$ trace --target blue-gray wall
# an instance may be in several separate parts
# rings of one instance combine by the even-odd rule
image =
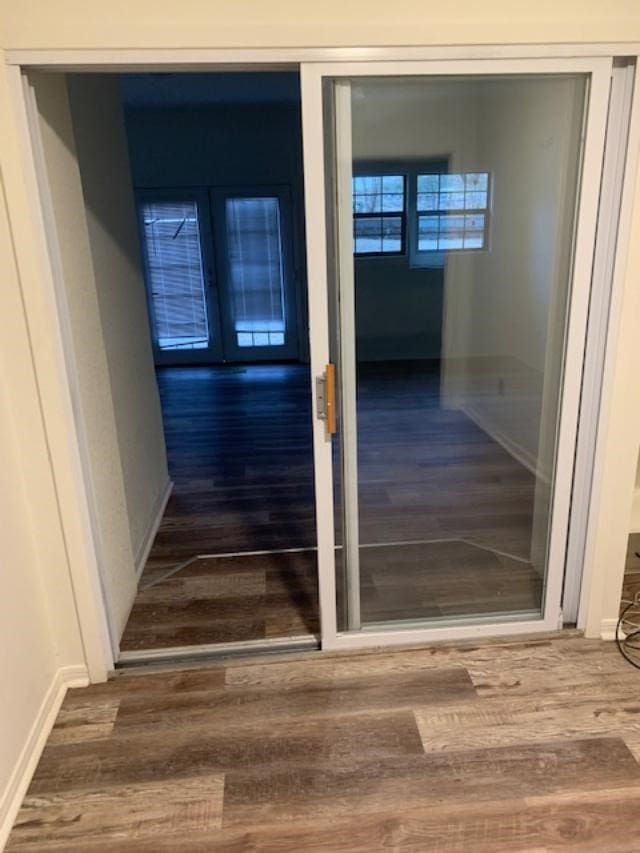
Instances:
[[[301,119],[299,105],[269,105],[129,108],[126,115],[134,187],[139,188],[229,186],[288,184],[292,190],[294,255],[297,277],[300,351],[303,358],[307,357],[306,283],[304,241],[304,210]],[[377,259],[363,259],[356,262],[358,357],[362,360],[436,358],[440,355],[443,281],[442,270],[410,269],[407,257]]]

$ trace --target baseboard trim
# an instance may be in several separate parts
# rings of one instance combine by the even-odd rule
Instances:
[[[617,618],[612,619],[605,619],[601,620],[600,631],[600,639],[606,641],[613,641],[616,637],[616,630],[618,622]]]
[[[457,407],[462,412],[506,451],[511,456],[539,479],[546,483],[550,483],[550,477],[538,467],[536,457],[516,442],[512,441],[508,436],[493,427],[490,421],[486,418],[473,407],[463,403]]]
[[[162,520],[169,499],[174,486],[173,481],[168,480],[163,491],[159,497],[154,508],[149,526],[146,534],[140,546],[136,555],[135,561],[136,577],[140,577],[145,566],[154,541]]]
[[[55,674],[45,695],[7,786],[0,799],[0,851],[4,849],[21,805],[28,788],[49,735],[68,689],[74,687],[83,687],[89,684],[88,669],[84,666],[70,666],[60,668]]]

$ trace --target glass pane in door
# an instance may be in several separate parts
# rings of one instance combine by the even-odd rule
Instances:
[[[193,201],[169,202],[154,201],[142,203],[141,208],[147,280],[156,346],[160,351],[191,350],[206,349],[209,345],[210,334],[206,299],[205,276],[203,266],[197,203]]]
[[[226,198],[225,207],[229,274],[230,308],[237,346],[242,348],[263,347],[272,347],[276,349],[285,345],[285,286],[279,201],[278,197]]]
[[[581,133],[587,81],[583,75],[521,75],[497,77],[401,78],[355,78],[334,84],[348,89],[347,107],[337,110],[335,135],[347,167],[336,167],[337,229],[341,256],[334,341],[339,369],[341,402],[339,472],[343,510],[338,582],[340,631],[454,620],[539,617],[549,565],[547,558],[573,248],[573,232],[581,159]]]

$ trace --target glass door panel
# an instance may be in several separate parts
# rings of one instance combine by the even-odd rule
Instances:
[[[221,338],[217,321],[215,299],[210,299],[210,266],[205,259],[209,250],[206,223],[207,212],[197,196],[177,194],[173,196],[140,195],[138,203],[153,342],[157,364],[164,364],[207,361],[220,357]]]
[[[336,511],[338,631],[542,618],[549,569],[549,543],[558,456],[558,442],[583,144],[582,139],[589,74],[570,73],[429,77],[410,76],[334,78],[324,95],[333,104],[335,157],[328,191],[338,200],[327,231],[337,234],[337,278],[331,337],[339,380],[340,422],[334,481],[340,485]]]
[[[220,251],[225,325],[225,355],[235,360],[284,359],[297,357],[297,343],[293,281],[292,277],[290,220],[287,194],[277,189],[252,192],[213,191],[214,220]]]

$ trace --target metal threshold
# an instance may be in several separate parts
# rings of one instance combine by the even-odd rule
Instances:
[[[320,639],[314,635],[299,635],[299,636],[197,645],[126,651],[121,652],[115,668],[120,669],[156,663],[185,663],[189,661],[215,661],[249,655],[263,655],[292,652],[316,650],[320,649]]]

